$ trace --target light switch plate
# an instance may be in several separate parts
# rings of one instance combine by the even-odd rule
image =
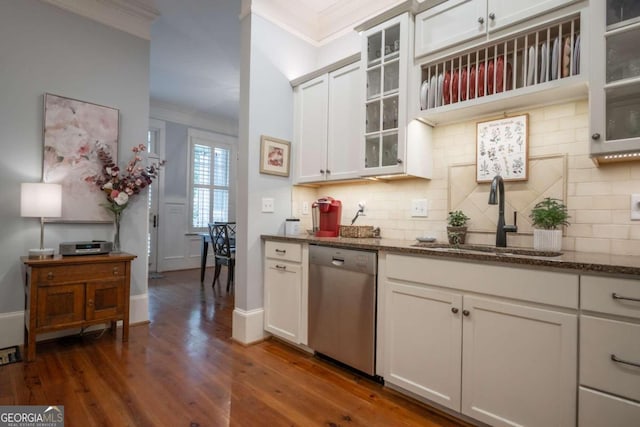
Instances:
[[[302,204],[302,214],[304,215],[308,215],[309,213],[309,202],[305,201],[303,201]]]
[[[428,204],[427,199],[414,199],[412,200],[411,211],[411,216],[414,217],[427,217],[428,215],[427,202]]]
[[[262,198],[262,212],[265,213],[272,213],[275,211],[274,206],[274,199],[272,198]]]
[[[640,220],[640,194],[636,193],[631,195],[631,220]]]

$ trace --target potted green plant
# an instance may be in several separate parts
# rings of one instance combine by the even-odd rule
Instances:
[[[448,240],[450,244],[455,245],[464,244],[466,239],[467,227],[466,225],[470,218],[464,214],[463,210],[458,210],[454,211],[450,211],[447,220],[447,234]]]
[[[533,234],[534,239],[533,244],[535,250],[545,251],[560,252],[562,245],[562,231],[559,227],[571,225],[568,220],[570,217],[566,206],[561,200],[547,197],[536,204],[532,210],[529,216],[531,218],[534,229]]]

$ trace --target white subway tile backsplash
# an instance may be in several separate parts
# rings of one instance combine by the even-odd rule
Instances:
[[[563,238],[563,250],[572,250],[640,256],[640,221],[630,221],[629,196],[633,193],[640,193],[640,162],[613,164],[596,167],[589,156],[588,100],[582,100],[524,111],[529,115],[529,159],[537,156],[567,154],[566,202],[572,216]],[[446,220],[449,204],[449,170],[452,165],[475,164],[477,120],[435,127],[433,131],[433,150],[434,172],[432,180],[410,179],[386,182],[370,182],[321,186],[317,188],[295,187],[292,196],[294,215],[299,213],[302,200],[312,201],[322,196],[329,195],[343,201],[343,223],[350,223],[360,200],[367,200],[366,216],[359,218],[357,224],[381,227],[382,237],[411,240],[418,236],[430,235],[446,241]],[[515,186],[507,186],[506,200],[509,205],[516,205],[520,212],[529,211],[530,207],[520,205],[525,198],[518,192],[542,188],[542,196],[549,194],[544,182],[550,172]],[[512,246],[533,247],[528,218],[518,218],[520,233],[508,235],[508,244]],[[410,200],[425,197],[429,202],[429,217],[422,219],[411,218]],[[489,232],[471,232],[468,238],[469,243],[490,244],[495,243],[495,233]],[[490,209],[482,198],[470,194],[467,202],[475,204],[474,213]],[[300,218],[310,226],[310,214]],[[475,222],[479,223],[485,220],[476,216]]]

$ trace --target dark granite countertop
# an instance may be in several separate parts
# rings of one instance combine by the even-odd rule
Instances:
[[[306,235],[293,236],[271,235],[262,235],[263,240],[287,241],[292,242],[309,243],[328,246],[381,251],[419,255],[457,260],[467,260],[473,262],[488,262],[498,264],[506,264],[528,268],[543,268],[549,270],[593,274],[602,274],[618,276],[634,279],[640,279],[640,257],[569,251],[563,251],[561,255],[552,257],[521,255],[505,253],[482,252],[470,250],[445,250],[435,247],[415,247],[418,241],[399,240],[380,238],[347,238],[341,237],[333,238],[317,237]]]

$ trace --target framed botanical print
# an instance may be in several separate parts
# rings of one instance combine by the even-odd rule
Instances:
[[[526,181],[528,177],[528,114],[477,123],[476,160],[476,182],[490,182],[494,176],[499,175],[506,181]]]

